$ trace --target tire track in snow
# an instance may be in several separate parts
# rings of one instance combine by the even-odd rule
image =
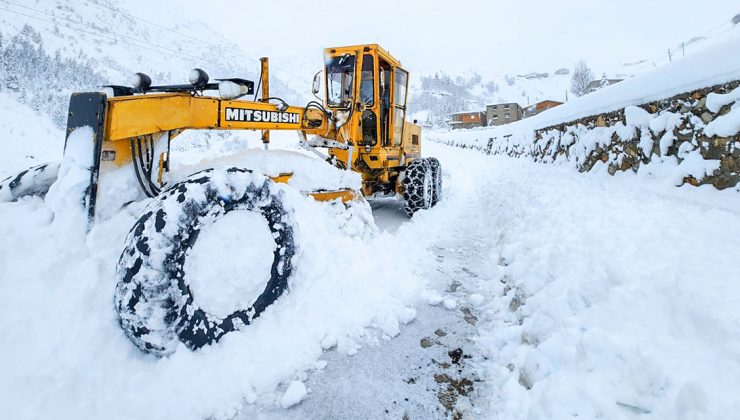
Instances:
[[[415,320],[402,328],[399,336],[389,340],[376,332],[369,333],[362,348],[352,356],[331,350],[325,352],[319,368],[305,376],[305,383],[310,392],[303,402],[287,410],[271,405],[246,406],[238,418],[420,418],[446,418],[479,417],[483,412],[476,406],[487,393],[477,373],[481,358],[476,342],[480,315],[478,310],[482,297],[474,292],[480,288],[480,282],[488,282],[486,266],[498,238],[489,238],[485,220],[470,215],[486,211],[492,206],[490,198],[482,199],[474,180],[479,175],[464,168],[464,158],[455,156],[459,161],[450,165],[446,185],[456,186],[439,208],[415,216],[412,228],[439,229],[435,238],[420,238],[419,232],[403,232],[404,224],[409,222],[403,212],[403,204],[392,200],[379,200],[373,203],[376,220],[382,230],[398,236],[400,240],[418,240],[408,246],[426,246],[434,259],[421,269],[421,274],[428,279],[430,292],[416,307],[417,315]]]

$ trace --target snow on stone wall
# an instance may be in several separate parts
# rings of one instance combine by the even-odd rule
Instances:
[[[671,177],[675,185],[690,184],[695,186],[709,184],[719,189],[737,186],[740,181],[740,79],[730,82],[688,92],[665,99],[627,107],[611,112],[594,115],[568,122],[533,130],[514,130],[501,138],[495,137],[458,140],[443,137],[435,139],[443,143],[480,150],[488,154],[498,154],[516,157],[528,157],[538,162],[569,165],[582,172],[605,169],[611,176],[621,171],[660,173]]]

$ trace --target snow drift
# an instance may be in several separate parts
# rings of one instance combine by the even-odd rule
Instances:
[[[423,257],[424,250],[409,249],[387,235],[376,233],[367,204],[347,211],[340,203],[319,203],[297,192],[308,187],[316,173],[298,174],[317,163],[339,173],[323,162],[285,152],[272,154],[256,151],[246,153],[268,170],[290,161],[296,174],[293,193],[286,195],[294,212],[296,242],[300,244],[288,291],[250,326],[227,335],[216,345],[192,352],[180,344],[172,356],[160,358],[143,353],[123,334],[114,305],[115,269],[126,235],[149,200],[134,203],[96,224],[86,237],[50,227],[56,216],[50,203],[34,196],[0,206],[0,295],[6,299],[0,310],[0,345],[2,349],[0,391],[5,412],[16,418],[226,418],[234,415],[242,404],[273,398],[277,385],[302,378],[306,370],[312,369],[325,348],[336,346],[339,351],[355,352],[366,328],[374,325],[390,337],[399,334],[399,324],[410,322],[416,312],[408,306],[425,286],[416,273],[412,262]],[[219,286],[219,276],[241,265],[229,262],[234,254],[260,250],[248,234],[224,237],[219,246],[201,250],[198,257],[220,267],[199,271],[199,282]],[[357,179],[338,174],[324,181],[352,185]],[[296,403],[296,386],[283,403]]]

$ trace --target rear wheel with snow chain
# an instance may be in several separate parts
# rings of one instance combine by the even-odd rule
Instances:
[[[293,268],[293,258],[296,252],[292,211],[286,202],[284,192],[270,179],[240,168],[201,171],[172,186],[156,198],[129,232],[117,269],[117,283],[115,301],[121,325],[131,340],[142,350],[159,355],[167,355],[174,351],[179,340],[192,350],[217,342],[224,335],[249,324],[257,317],[286,290]],[[250,307],[237,310],[225,317],[216,316],[200,307],[185,278],[184,266],[186,258],[196,241],[201,230],[228,213],[236,210],[247,210],[261,214],[266,220],[275,243],[269,279],[264,289]],[[245,242],[249,240],[249,232],[244,232]]]
[[[5,179],[0,182],[0,202],[6,202],[15,201],[24,196],[35,196],[44,197],[53,183],[57,180],[60,164],[59,162],[55,162],[35,166],[20,172]]]
[[[404,207],[406,214],[410,217],[418,210],[431,208],[433,196],[433,178],[431,166],[427,159],[416,159],[407,166],[403,180],[404,190],[404,197],[405,203]]]
[[[440,162],[435,158],[431,157],[427,159],[431,168],[432,176],[433,180],[432,199],[432,206],[436,205],[442,198],[442,171]]]

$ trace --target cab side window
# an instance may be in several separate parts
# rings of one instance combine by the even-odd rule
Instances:
[[[375,84],[374,75],[374,59],[372,55],[367,54],[363,56],[361,77],[360,96],[361,102],[369,106],[374,105],[374,88]]]
[[[396,97],[395,101],[397,106],[405,108],[406,104],[408,73],[404,70],[400,69],[396,69],[395,75]]]
[[[394,128],[393,143],[394,146],[400,146],[402,142],[404,124],[405,120],[405,114],[407,90],[408,74],[407,72],[398,68],[395,71],[395,92],[394,101],[395,99],[393,130]]]
[[[381,116],[380,116],[382,144],[385,146],[390,146],[389,132],[390,118],[390,94],[391,88],[390,84],[391,80],[391,66],[385,61],[379,61],[380,77],[380,108]]]
[[[368,108],[373,106],[375,90],[374,59],[373,55],[365,54],[362,60],[362,67],[360,85],[360,102],[366,105]],[[376,146],[378,138],[378,119],[376,113],[371,109],[367,109],[363,111],[361,120],[362,128],[362,137],[361,144],[367,146]]]

